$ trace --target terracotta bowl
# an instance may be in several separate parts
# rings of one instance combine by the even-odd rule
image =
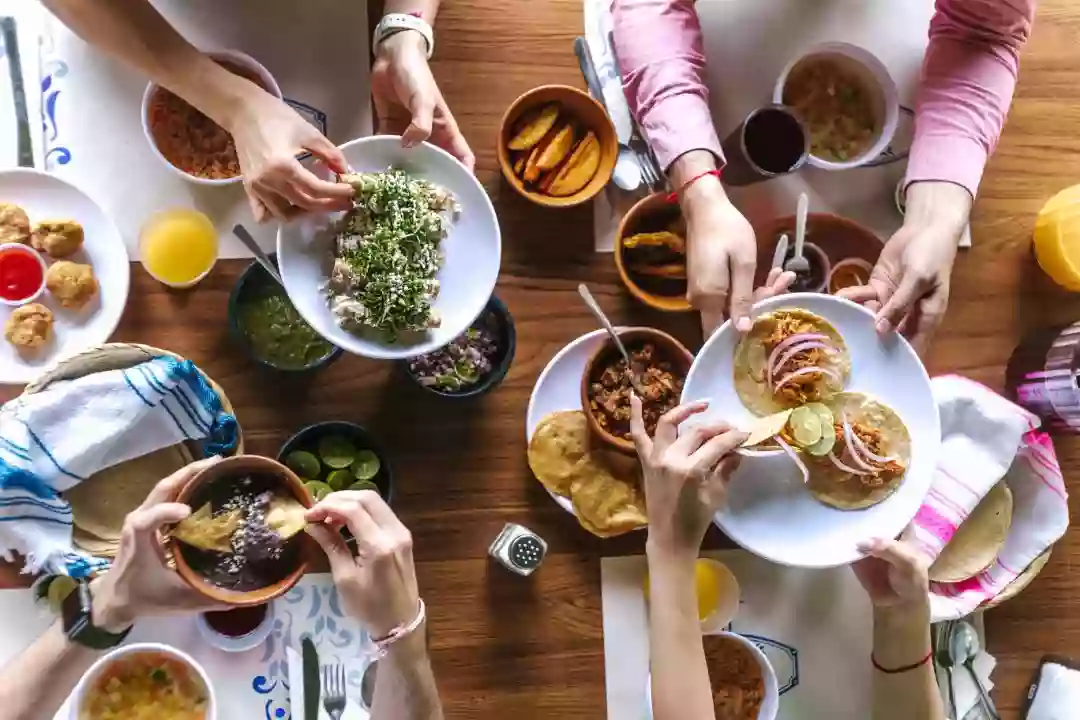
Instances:
[[[507,110],[502,118],[497,147],[498,160],[504,178],[517,192],[536,204],[547,207],[569,207],[578,205],[595,197],[610,181],[618,154],[618,143],[613,125],[604,108],[586,93],[570,86],[548,85],[532,89],[521,95]],[[557,103],[583,127],[594,132],[600,144],[600,161],[598,169],[591,181],[575,194],[562,197],[551,196],[531,190],[513,171],[513,161],[508,145],[519,118],[532,110],[551,103]]]
[[[882,240],[871,230],[849,219],[829,213],[809,213],[806,240],[815,244],[824,252],[832,266],[845,259],[856,257],[875,265],[883,246]],[[758,244],[758,261],[754,287],[762,285],[767,277],[776,243],[782,234],[788,234],[790,239],[794,241],[795,219],[794,215],[774,219],[765,223],[755,223],[754,227]]]
[[[580,392],[582,407],[592,434],[603,443],[623,453],[634,455],[636,451],[632,441],[615,436],[603,428],[590,408],[589,395],[589,386],[596,370],[609,360],[613,362],[619,353],[612,340],[608,338],[592,355],[587,362],[581,379]],[[693,361],[693,356],[688,349],[672,336],[654,328],[635,327],[619,330],[619,336],[629,352],[633,352],[634,346],[645,341],[654,343],[664,356],[672,362],[678,372],[685,378]]]
[[[614,258],[619,276],[626,288],[634,297],[648,306],[662,311],[673,312],[685,312],[693,310],[685,295],[685,290],[680,294],[659,294],[654,287],[649,285],[647,279],[637,277],[627,267],[628,260],[624,255],[622,242],[624,238],[644,231],[656,231],[664,229],[681,214],[678,205],[667,202],[668,193],[654,193],[637,202],[624,216],[617,231]]]
[[[295,563],[286,576],[270,585],[253,590],[241,591],[225,588],[212,583],[202,574],[191,566],[186,553],[193,551],[175,538],[168,539],[168,547],[175,561],[177,571],[186,582],[199,592],[215,601],[232,606],[249,606],[263,604],[284,594],[297,584],[308,569],[308,558],[314,550],[313,541],[306,533],[300,532],[295,541],[302,544]],[[206,484],[254,474],[274,476],[280,479],[282,489],[288,491],[305,507],[312,507],[313,499],[297,476],[283,465],[269,458],[251,455],[241,455],[226,459],[198,474],[181,489],[176,501],[187,504],[199,489]]]

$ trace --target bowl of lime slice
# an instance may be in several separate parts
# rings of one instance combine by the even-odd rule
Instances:
[[[376,490],[389,505],[392,497],[393,485],[393,473],[380,444],[370,432],[360,425],[344,421],[328,421],[306,426],[286,441],[279,451],[277,459],[300,477],[316,502],[333,492],[349,490]]]

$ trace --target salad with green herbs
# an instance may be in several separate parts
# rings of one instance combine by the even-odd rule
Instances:
[[[354,208],[346,215],[335,242],[335,258],[328,289],[330,307],[340,326],[355,333],[369,327],[393,342],[404,332],[422,332],[439,326],[440,319],[432,307],[440,289],[436,275],[443,260],[440,245],[459,209],[454,197],[446,190],[391,167],[384,172],[347,174],[341,178],[355,189]]]

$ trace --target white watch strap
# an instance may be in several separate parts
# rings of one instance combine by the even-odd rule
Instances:
[[[434,49],[434,35],[432,26],[420,17],[402,13],[392,13],[384,16],[377,25],[374,34],[372,46],[375,50],[381,42],[391,35],[404,31],[416,31],[424,37],[427,45],[427,56],[429,60],[432,56]]]

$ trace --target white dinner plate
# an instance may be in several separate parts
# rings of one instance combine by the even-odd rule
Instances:
[[[877,537],[895,538],[914,518],[930,486],[940,445],[940,421],[925,368],[907,341],[896,333],[884,339],[876,335],[873,313],[850,301],[826,295],[804,293],[776,297],[754,306],[754,316],[785,307],[803,308],[826,318],[842,335],[850,351],[852,367],[847,389],[872,395],[895,410],[909,429],[912,440],[911,462],[900,487],[883,502],[863,510],[843,511],[817,502],[805,488],[798,470],[788,456],[744,457],[732,479],[727,504],[715,517],[716,524],[735,542],[759,556],[780,564],[805,567],[832,567],[850,563],[862,557],[856,548],[858,542]],[[709,410],[695,422],[722,418],[739,427],[747,427],[754,417],[743,405],[733,385],[733,358],[739,335],[728,321],[708,340],[698,354],[685,382],[682,401],[710,400]]]
[[[333,261],[334,234],[332,228],[343,214],[305,216],[280,226],[277,235],[277,255],[283,281],[289,297],[303,318],[327,340],[351,353],[378,359],[399,359],[423,354],[444,346],[466,330],[484,309],[493,291],[499,272],[501,256],[501,235],[494,208],[482,185],[462,164],[446,152],[428,143],[405,150],[398,136],[372,136],[351,141],[340,146],[347,160],[356,172],[378,172],[394,167],[443,187],[455,196],[462,210],[441,245],[445,260],[437,276],[441,288],[433,307],[441,319],[440,327],[389,343],[367,335],[363,336],[341,329],[329,308],[325,289]],[[324,178],[330,177],[327,169],[320,164],[314,171]]]
[[[582,410],[581,395],[581,378],[590,357],[603,343],[608,334],[602,329],[580,336],[558,352],[541,373],[534,387],[527,410],[526,425],[526,439],[528,444],[542,419],[553,412],[572,410]],[[574,514],[571,500],[548,491],[554,500],[568,512]]]
[[[125,244],[115,224],[93,200],[75,186],[50,174],[27,168],[0,170],[0,201],[19,205],[26,211],[32,224],[46,219],[73,219],[83,226],[85,234],[84,247],[67,260],[91,264],[99,285],[98,295],[80,310],[65,310],[46,291],[35,301],[48,307],[53,312],[54,322],[51,341],[37,351],[22,353],[4,339],[0,338],[0,384],[26,384],[57,361],[107,341],[116,329],[126,304],[130,282],[130,262]],[[0,327],[4,324],[15,308],[0,304]],[[53,260],[42,254],[48,264]]]

